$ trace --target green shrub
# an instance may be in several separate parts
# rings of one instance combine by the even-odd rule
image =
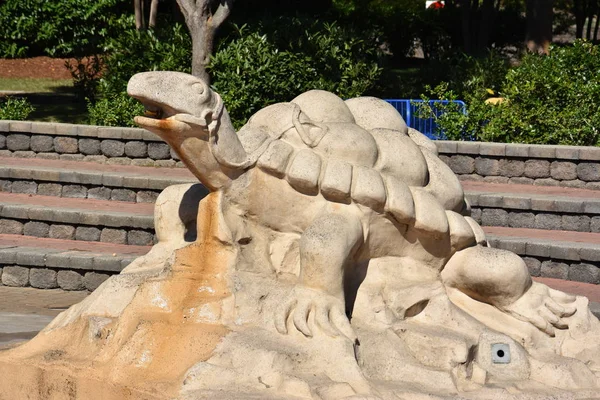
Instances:
[[[103,75],[97,83],[97,90],[95,96],[98,101],[88,96],[90,101],[88,108],[91,123],[99,125],[116,126],[134,126],[133,117],[144,111],[139,102],[129,98],[126,94],[127,81],[136,73],[145,71],[160,70],[191,72],[191,40],[185,27],[180,24],[173,24],[156,30],[138,31],[132,28],[127,30],[117,38],[111,40],[107,46],[108,53],[103,59]]]
[[[572,45],[564,47],[554,47],[548,56],[530,54],[525,56],[520,65],[509,70],[500,85],[497,91],[490,88],[480,79],[464,86],[470,90],[459,93],[446,84],[438,87],[432,93],[434,98],[451,99],[461,96],[467,104],[468,115],[464,117],[456,116],[449,116],[439,121],[440,127],[449,138],[457,138],[463,135],[484,141],[574,145],[599,145],[600,134],[600,48],[584,41],[577,41]],[[485,99],[491,96],[502,97],[503,101],[495,105],[485,104]]]
[[[566,144],[575,145],[597,145],[600,131],[600,47],[579,40],[573,46],[553,48],[549,56],[529,55],[524,58],[520,66],[509,71],[499,94],[508,100],[497,107],[493,107],[490,113],[494,118],[484,127],[485,140],[504,141],[516,141],[526,143]]]
[[[280,18],[252,28],[245,26],[238,28],[233,39],[223,41],[211,61],[209,70],[213,78],[213,85],[216,91],[221,94],[236,127],[243,125],[248,118],[259,109],[277,102],[289,101],[300,93],[312,89],[328,90],[343,98],[355,97],[367,92],[374,87],[381,73],[377,60],[376,33],[363,32],[359,33],[334,23],[310,22],[301,19]]]
[[[108,97],[102,98],[96,102],[93,106],[91,104],[88,108],[90,124],[94,125],[113,126],[128,126],[132,127],[136,126],[133,120],[133,116],[143,115],[144,111],[143,105],[138,101],[130,97],[125,92]]]
[[[104,46],[107,38],[115,36],[126,26],[133,23],[131,18],[127,19],[123,14],[131,14],[131,6],[129,1],[123,0],[4,0],[0,5],[0,57],[22,57],[27,55],[32,56],[44,54],[57,57],[74,56],[83,56],[100,52]]]
[[[66,61],[65,65],[70,72],[73,79],[73,85],[80,100],[86,100],[91,102],[95,102],[99,79],[102,72],[103,62],[103,57],[99,55],[95,55],[88,57],[77,57],[73,63],[71,60]]]
[[[261,108],[273,103],[290,100],[302,92],[312,89],[322,89],[331,91],[345,98],[358,96],[375,86],[381,71],[377,63],[376,34],[370,36],[331,24],[287,18],[277,18],[266,24],[259,24],[252,30],[246,26],[234,30],[232,37],[223,39],[209,66],[215,90],[222,96],[236,127],[240,127],[255,112]],[[151,70],[166,70],[191,72],[191,42],[185,27],[177,24],[171,27],[152,31],[141,31],[129,30],[108,44],[109,53],[104,60],[104,72],[98,86],[98,103],[89,105],[90,119],[92,123],[103,125],[133,125],[133,117],[140,112],[125,97],[127,81],[134,73]]]
[[[424,88],[425,94],[419,95],[424,102],[418,104],[419,116],[423,118],[434,118],[438,126],[437,136],[452,140],[482,140],[480,131],[487,115],[481,121],[479,116],[490,111],[490,106],[485,104],[485,100],[497,94],[501,87],[509,70],[508,62],[500,53],[490,52],[484,57],[475,57],[462,54],[456,55],[444,63],[440,61],[431,63],[423,73],[428,76],[428,82],[439,82],[443,73],[447,80],[432,86],[426,84]],[[431,99],[448,101],[448,104],[435,104],[435,110],[426,102]],[[460,99],[467,103],[468,112],[466,116],[461,106],[453,102]]]
[[[0,98],[0,120],[26,120],[30,114],[30,113],[34,111],[34,107],[30,104],[28,100],[21,98],[5,97],[7,98]]]

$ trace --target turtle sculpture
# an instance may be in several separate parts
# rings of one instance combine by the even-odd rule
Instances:
[[[312,334],[307,322],[312,311],[320,327],[330,333],[342,332],[352,340],[355,336],[345,315],[351,306],[345,297],[345,286],[360,265],[380,257],[397,257],[441,273],[446,285],[530,323],[552,336],[555,328],[568,328],[563,318],[574,314],[573,297],[562,295],[532,281],[523,261],[514,254],[485,247],[485,234],[470,216],[460,183],[448,167],[437,157],[435,145],[417,131],[408,128],[393,107],[380,99],[364,97],[344,101],[329,92],[310,91],[287,103],[275,104],[257,112],[237,134],[220,97],[201,80],[187,74],[171,72],[147,72],[133,76],[127,91],[147,108],[146,116],[135,117],[137,124],[159,135],[174,149],[184,163],[209,190],[223,192],[225,208],[274,231],[299,233],[299,280],[293,294],[283,304],[274,322],[281,333],[287,332],[286,323],[290,314],[294,326],[308,337]]]
[[[409,129],[395,109],[382,100],[365,96],[345,101],[325,91],[309,91],[286,103],[273,104],[259,111],[236,133],[221,99],[203,80],[178,72],[149,72],[133,76],[127,92],[145,105],[147,115],[136,117],[136,122],[164,139],[201,183],[171,186],[161,193],[155,204],[155,227],[159,243],[117,275],[112,276],[82,302],[63,312],[32,340],[16,348],[0,352],[0,398],[117,400],[281,399],[492,399],[595,398],[600,387],[600,321],[590,313],[586,297],[574,297],[532,281],[523,259],[512,253],[488,247],[481,227],[472,218],[459,181],[437,155],[436,146],[416,130]]]

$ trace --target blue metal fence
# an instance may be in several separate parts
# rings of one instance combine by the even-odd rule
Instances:
[[[416,129],[427,136],[432,139],[444,139],[445,137],[442,132],[438,132],[438,128],[434,118],[418,118],[418,108],[420,103],[423,103],[423,100],[400,99],[386,99],[386,101],[396,108],[396,109],[402,116],[408,126]],[[437,118],[444,112],[435,106],[442,103],[444,105],[449,103],[449,101],[437,100],[430,100],[429,104]],[[462,101],[452,101],[452,103],[457,104],[460,111],[464,114],[466,114],[466,104]]]

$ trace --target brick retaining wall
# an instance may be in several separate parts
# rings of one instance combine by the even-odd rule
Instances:
[[[600,190],[600,147],[513,144],[447,141],[436,141],[441,159],[448,164],[461,180],[483,181],[493,183],[508,183],[573,187]]]
[[[600,191],[600,147],[536,145],[446,141],[435,141],[441,157],[462,180],[478,180],[496,183],[510,183],[587,188]],[[109,164],[169,167],[183,167],[183,164],[164,142],[151,132],[138,128],[106,127],[56,123],[0,120],[0,156],[11,156],[23,158],[36,158],[91,161]]]
[[[11,156],[23,158],[35,158],[90,161],[110,164],[167,167],[183,167],[183,164],[162,139],[150,132],[139,128],[106,127],[86,125],[22,121],[14,121],[0,120],[0,156]]]

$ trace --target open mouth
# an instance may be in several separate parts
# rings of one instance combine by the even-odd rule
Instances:
[[[145,109],[144,116],[149,118],[156,119],[163,119],[164,113],[162,109],[147,106]]]

